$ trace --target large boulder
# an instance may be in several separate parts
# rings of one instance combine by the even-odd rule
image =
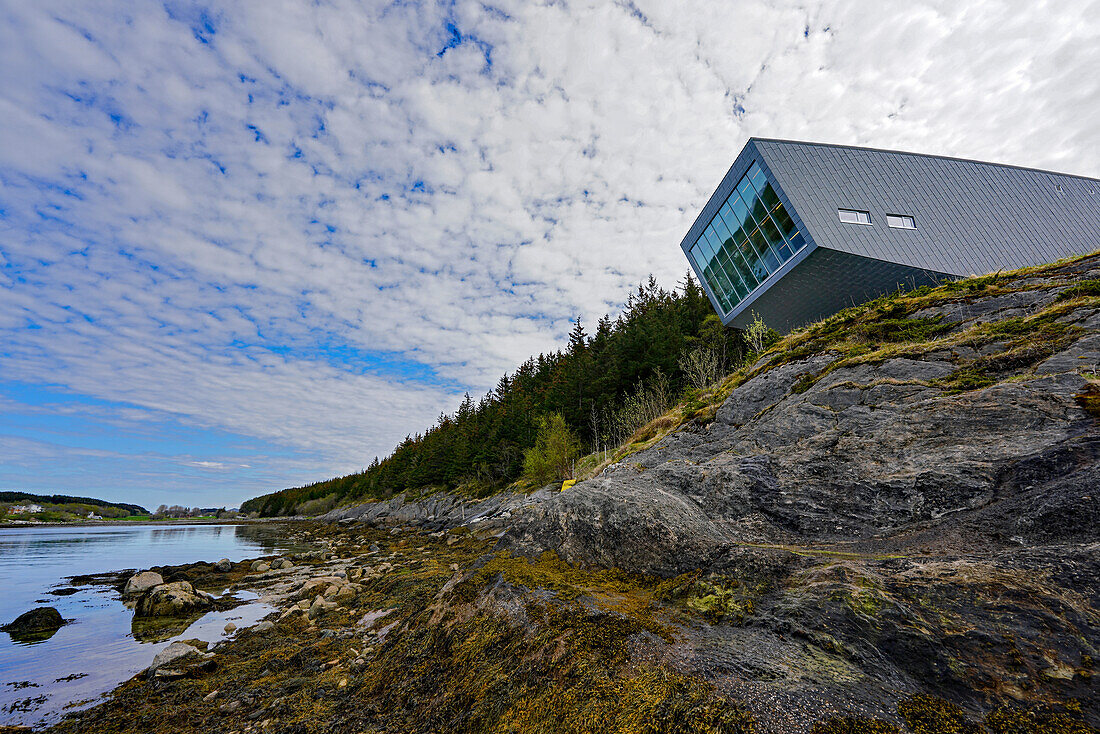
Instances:
[[[128,579],[123,589],[123,594],[127,596],[132,596],[141,594],[152,588],[164,583],[163,577],[158,573],[151,571],[143,571],[132,576]]]
[[[179,581],[160,585],[148,590],[138,599],[134,614],[139,617],[156,617],[160,616],[179,617],[206,611],[212,608],[213,604],[207,597],[196,591],[189,582]]]
[[[0,628],[0,629],[9,633],[13,638],[20,639],[28,637],[47,637],[51,635],[66,622],[54,607],[39,607],[23,613],[12,622]]]

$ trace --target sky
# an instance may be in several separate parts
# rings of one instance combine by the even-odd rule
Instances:
[[[466,390],[477,397],[529,356],[561,347],[575,318],[586,324],[619,310],[633,287],[650,274],[671,288],[689,267],[677,244],[750,135],[869,146],[982,159],[1100,177],[1100,1],[847,2],[701,1],[356,2],[351,0],[116,1],[0,0],[0,488],[98,496],[146,505],[234,506],[250,496],[358,470],[457,406]]]

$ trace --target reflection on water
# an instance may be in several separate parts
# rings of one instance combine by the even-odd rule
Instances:
[[[70,585],[67,577],[225,558],[233,561],[291,549],[275,527],[260,525],[171,525],[160,526],[0,528],[0,625],[9,622],[31,608],[47,605],[55,607],[69,623],[42,639],[18,641],[0,632],[0,724],[32,724],[57,718],[67,704],[90,705],[102,694],[146,667],[171,638],[219,639],[226,621],[233,621],[241,629],[272,611],[263,604],[251,603],[227,612],[212,612],[198,618],[164,625],[159,629],[132,626],[133,616],[113,589]]]

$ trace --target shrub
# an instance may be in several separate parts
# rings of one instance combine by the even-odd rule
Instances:
[[[535,445],[524,452],[524,477],[530,481],[541,485],[557,480],[571,479],[574,460],[580,455],[581,443],[560,414],[555,413],[539,419],[539,428]]]

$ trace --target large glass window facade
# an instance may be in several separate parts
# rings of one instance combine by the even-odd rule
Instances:
[[[724,315],[728,313],[805,245],[805,240],[758,165],[755,161],[689,251],[693,261],[721,305]]]

